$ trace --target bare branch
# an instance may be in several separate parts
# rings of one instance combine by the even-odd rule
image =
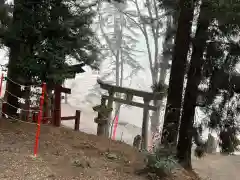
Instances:
[[[150,71],[152,75],[152,82],[154,83],[154,79],[153,78],[155,75],[154,76],[153,62],[151,52],[149,39],[148,37],[146,24],[143,23],[142,26],[143,24],[143,34],[146,42],[148,55],[150,67]],[[138,0],[135,0],[135,3],[139,17],[142,17],[142,14],[138,4]]]
[[[139,23],[131,16],[133,15],[129,13],[121,10],[122,9],[117,8],[118,11],[123,14],[133,22],[134,22],[134,25],[135,23],[144,34],[144,31],[140,23]]]
[[[110,40],[106,34],[102,26],[102,14],[100,12],[101,3],[98,3],[97,11],[98,13],[98,17],[99,21],[100,29],[104,37],[104,38],[106,41],[112,54],[112,55],[116,57],[117,56],[113,49],[111,44],[112,44]]]

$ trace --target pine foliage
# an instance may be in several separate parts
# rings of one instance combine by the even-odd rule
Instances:
[[[1,30],[1,36],[7,46],[11,46],[17,42],[22,44],[23,49],[19,59],[19,63],[15,65],[25,77],[32,78],[36,81],[44,81],[51,84],[62,83],[65,78],[68,77],[67,70],[69,66],[67,59],[74,59],[78,62],[92,67],[93,68],[98,68],[98,41],[91,27],[95,13],[91,8],[92,4],[90,4],[86,1],[82,1],[78,2],[74,0],[67,1],[65,0],[40,0],[36,1],[32,0],[27,0],[23,2],[15,1],[14,7],[18,12],[17,20],[10,24],[6,31]]]
[[[207,7],[210,13],[215,17],[209,29],[209,37],[204,58],[202,85],[207,85],[207,88],[200,88],[200,90],[205,99],[205,103],[200,105],[203,112],[207,114],[209,118],[204,118],[201,124],[205,127],[216,130],[219,134],[221,151],[227,153],[231,153],[238,149],[239,142],[236,135],[239,133],[239,113],[238,106],[239,96],[238,87],[239,75],[236,70],[236,66],[239,62],[240,48],[239,40],[235,38],[240,34],[239,23],[239,15],[235,13],[239,6],[239,2],[225,1],[222,3],[213,0],[211,7]],[[226,14],[223,16],[223,12]]]

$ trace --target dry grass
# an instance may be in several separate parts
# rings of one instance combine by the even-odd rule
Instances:
[[[80,132],[73,132],[72,130],[64,128],[56,128],[48,126],[41,126],[41,134],[38,158],[32,157],[34,144],[36,126],[35,125],[16,122],[12,123],[7,120],[0,120],[0,179],[5,180],[75,180],[79,179],[84,180],[125,180],[129,179],[134,180],[146,180],[146,177],[140,177],[135,174],[135,170],[143,167],[144,165],[142,156],[133,148],[123,143],[115,141],[110,141],[105,138],[87,134]],[[174,175],[176,180],[188,180],[190,174],[182,171]]]

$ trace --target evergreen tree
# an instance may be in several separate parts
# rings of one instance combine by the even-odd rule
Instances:
[[[0,3],[0,23],[1,21],[0,29],[0,33],[1,45],[4,45],[5,43],[5,38],[4,38],[12,19],[10,14],[12,10],[11,5],[7,4],[6,4],[5,0],[1,0]]]
[[[180,162],[183,166],[187,168],[191,168],[191,156],[193,129],[195,109],[198,95],[198,87],[201,81],[202,74],[201,72],[204,60],[203,61],[203,56],[208,38],[208,29],[210,24],[212,20],[211,15],[206,9],[210,5],[205,1],[201,3],[200,11],[196,33],[193,42],[193,48],[191,56],[190,65],[188,72],[186,89],[185,92],[181,121],[177,151],[177,156]]]
[[[208,103],[213,104],[213,108],[209,112],[214,112],[217,108],[221,113],[215,113],[215,118],[210,118],[218,121],[212,121],[207,125],[213,127],[213,123],[220,131],[221,139],[231,139],[234,143],[224,142],[222,144],[224,149],[233,151],[237,141],[235,137],[238,131],[236,118],[238,114],[236,106],[230,105],[234,92],[238,93],[236,83],[231,76],[235,66],[239,58],[239,43],[232,39],[239,33],[238,16],[234,12],[238,6],[237,2],[226,2],[221,4],[217,1],[202,1],[195,38],[193,39],[192,44],[191,60],[188,72],[187,83],[184,100],[181,121],[180,131],[177,152],[177,156],[181,164],[183,164],[185,168],[191,168],[191,157],[192,137],[193,135],[196,142],[197,140],[194,125],[194,118],[195,108],[198,104],[197,98],[198,100],[199,91],[198,87],[201,81],[206,80],[210,80],[210,84],[205,93],[206,102],[201,105],[209,108]],[[220,104],[213,101],[221,93],[222,99]],[[227,18],[218,13],[219,9],[222,14],[224,10],[228,15]],[[176,138],[177,134],[172,131],[168,131],[168,133]],[[196,145],[203,145],[199,140]],[[177,72],[170,72],[173,73],[177,76]],[[180,117],[180,112],[179,114],[175,120]],[[225,108],[228,102],[228,109]],[[180,20],[178,23],[178,30],[179,28]],[[181,105],[178,110],[181,111]],[[175,50],[174,55],[178,52]],[[169,138],[167,142],[169,143]]]
[[[205,102],[201,106],[201,110],[208,115],[208,119],[202,122],[201,126],[211,129],[216,130],[220,136],[221,143],[220,146],[222,151],[226,153],[231,153],[236,150],[239,143],[236,136],[239,132],[239,124],[238,120],[239,112],[239,107],[238,103],[239,95],[239,79],[240,75],[236,70],[236,66],[239,62],[239,55],[240,47],[239,42],[236,38],[240,32],[239,23],[239,16],[235,12],[239,7],[239,3],[236,1],[227,1],[218,8],[222,13],[216,12],[215,16],[217,21],[210,27],[210,42],[207,44],[206,57],[203,68],[203,76],[202,83],[209,81],[207,88],[201,89],[201,96],[205,97]],[[228,16],[222,16],[223,11]]]
[[[177,140],[180,118],[181,107],[182,103],[182,99],[184,79],[188,53],[191,41],[191,30],[194,12],[194,1],[190,1],[180,0],[179,3],[179,12],[178,23],[177,21],[178,27],[176,33],[175,41],[175,45],[173,55],[171,69],[169,84],[168,92],[166,109],[163,130],[163,135],[162,139],[163,143],[167,145],[172,144],[176,144]]]
[[[89,7],[93,6],[82,1],[80,4],[73,0],[71,1],[45,0],[37,1],[27,0],[25,1],[15,1],[14,8],[13,18],[11,26],[9,29],[8,38],[11,40],[8,44],[10,48],[10,55],[9,62],[8,77],[20,84],[35,84],[41,82],[47,82],[49,89],[53,88],[54,84],[61,84],[68,76],[68,68],[67,57],[72,57],[84,65],[89,65],[94,68],[98,68],[98,50],[95,35],[91,29],[92,18],[93,18],[95,14]],[[21,92],[17,86],[12,83],[8,83],[7,87],[7,91],[20,97],[21,97]],[[7,103],[14,105],[15,107],[19,107],[17,99],[10,95],[8,95]],[[16,110],[9,107],[8,115],[16,115]],[[19,75],[21,71],[21,78]]]

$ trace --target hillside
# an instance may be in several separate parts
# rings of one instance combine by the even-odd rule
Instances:
[[[42,125],[41,130],[39,153],[37,158],[32,157],[33,151],[36,125],[17,122],[11,122],[8,120],[0,120],[0,156],[1,160],[0,165],[0,179],[7,180],[17,179],[32,180],[44,180],[48,179],[63,180],[78,180],[124,180],[128,179],[135,180],[147,180],[146,177],[136,176],[135,171],[141,169],[144,165],[143,160],[143,156],[130,146],[120,142],[114,142],[104,138],[79,132],[73,132],[72,130],[64,128],[57,128]],[[180,171],[172,177],[174,178],[172,179],[179,180],[195,179],[188,176],[186,172]]]

